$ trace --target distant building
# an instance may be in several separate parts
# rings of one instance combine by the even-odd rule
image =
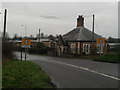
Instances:
[[[84,27],[84,20],[83,16],[79,16],[77,19],[77,27],[69,32],[67,33],[62,36],[60,35],[57,41],[56,47],[57,55],[59,56],[63,54],[64,53],[75,54],[79,55],[90,54],[105,53],[106,53],[107,49],[107,44],[106,44],[103,46],[97,46],[96,41],[97,38],[104,38],[99,35],[95,33],[94,34],[94,41],[93,38],[93,32],[88,29]]]
[[[36,47],[38,43],[41,43],[42,43],[47,47],[51,47],[52,43],[52,40],[51,39],[47,37],[43,37],[43,39],[41,36],[40,41],[40,42],[39,41],[39,39],[37,38],[26,37],[26,39],[30,39],[31,41],[31,47]],[[13,39],[9,40],[9,42],[14,44],[15,46],[20,47],[21,47],[22,39],[23,38],[19,39]]]
[[[40,39],[39,38],[39,34],[36,35],[36,40],[33,42],[36,43],[42,42],[46,47],[51,47],[52,41],[49,37],[45,37],[43,32],[42,34],[41,32]]]
[[[108,43],[108,50],[111,51],[118,51],[120,46],[120,38],[115,38],[109,37],[107,41]]]
[[[51,38],[45,37],[44,38],[40,38],[40,42],[41,42],[47,47],[51,47],[52,42],[53,41],[49,39]]]

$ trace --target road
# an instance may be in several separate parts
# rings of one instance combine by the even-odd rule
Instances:
[[[55,57],[42,56],[38,55],[29,55],[31,54],[27,55],[27,60],[29,60],[34,62],[41,66],[44,71],[49,75],[53,83],[59,88],[117,88],[118,86],[118,81],[120,81],[118,77],[118,64],[114,64],[101,62],[94,61],[81,59],[82,60],[75,59],[71,59]],[[17,57],[20,59],[20,53],[16,52]]]

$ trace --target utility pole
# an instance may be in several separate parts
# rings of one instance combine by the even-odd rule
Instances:
[[[92,33],[93,33],[92,42],[94,42],[94,17],[95,17],[93,13],[93,22]]]
[[[94,21],[95,15],[93,13],[93,20],[92,33],[92,52],[94,55]]]
[[[39,44],[40,42],[40,28],[39,30]]]
[[[6,19],[7,13],[7,9],[5,9],[4,20],[4,29],[3,34],[3,38],[5,38],[6,34]]]

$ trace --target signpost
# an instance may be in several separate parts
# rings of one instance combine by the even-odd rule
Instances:
[[[100,50],[99,49],[100,52],[100,56],[101,54],[101,50],[105,44],[105,38],[97,38],[96,41],[97,46],[101,48],[99,48]]]
[[[26,55],[27,57],[26,53],[28,47],[29,49],[31,45],[31,40],[27,39],[22,39],[22,41],[21,48],[25,48],[25,61],[26,59]],[[21,61],[22,59],[22,49],[21,51]]]
[[[96,42],[98,45],[101,44],[105,44],[105,39],[103,38],[98,38],[97,37]]]
[[[24,46],[28,46],[28,48],[31,44],[31,40],[27,39],[22,39],[22,45]]]

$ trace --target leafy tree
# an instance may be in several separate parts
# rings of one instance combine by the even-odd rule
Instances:
[[[5,35],[5,39],[9,39],[10,38],[8,33],[6,31]],[[3,34],[2,32],[2,36],[3,38]]]
[[[41,48],[45,47],[44,43],[41,43],[41,42],[37,44],[38,49],[39,48]]]
[[[19,38],[17,34],[14,34],[13,38],[14,40]]]
[[[52,35],[47,36],[53,41],[55,41],[55,37]]]

